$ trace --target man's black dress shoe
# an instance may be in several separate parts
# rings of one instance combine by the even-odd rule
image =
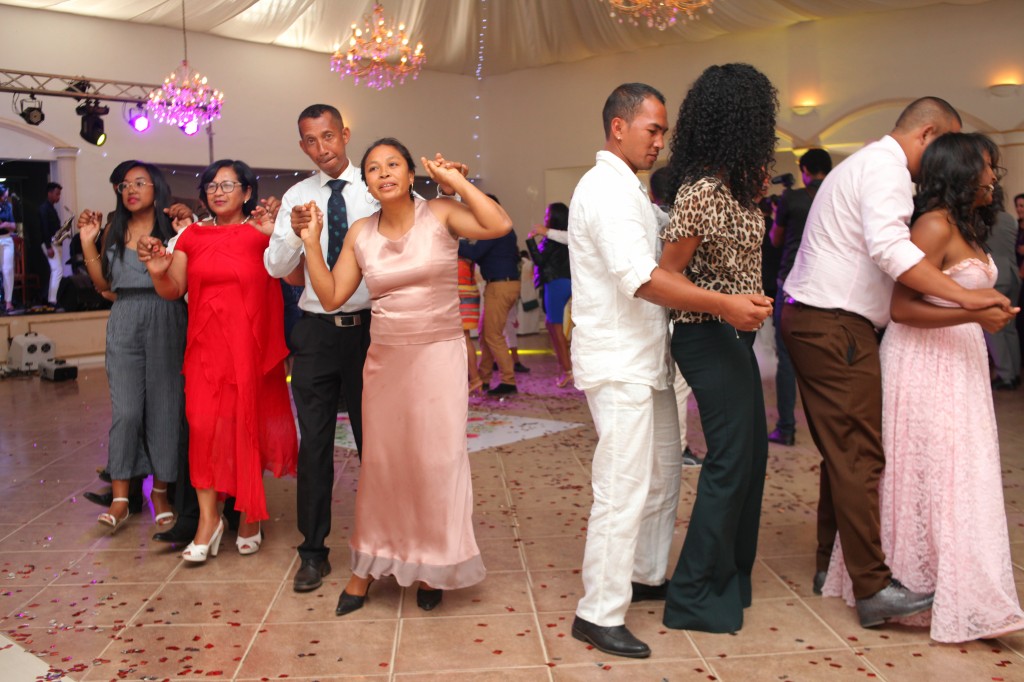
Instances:
[[[995,378],[991,383],[993,390],[1015,390],[1019,385],[1017,380],[1008,381],[1001,378]]]
[[[517,393],[517,388],[515,384],[499,383],[496,387],[487,391],[488,395],[494,396],[499,395],[512,394]]]
[[[293,589],[297,592],[308,592],[318,589],[322,584],[322,578],[330,574],[331,568],[329,561],[325,559],[306,558],[308,559],[302,559],[301,564],[293,580]]]
[[[935,593],[919,593],[909,590],[896,579],[892,579],[891,583],[871,597],[856,600],[856,606],[861,626],[867,628],[875,627],[883,624],[887,619],[910,616],[931,609]]]
[[[530,368],[524,365],[520,362],[516,362],[514,365],[514,373],[528,373],[531,371]]]
[[[155,541],[176,544],[182,544],[190,542],[194,539],[197,531],[198,521],[190,522],[185,521],[179,518],[173,527],[165,531],[158,532],[154,534],[152,539]]]
[[[112,480],[108,469],[104,468],[102,469],[98,469],[98,478],[105,483],[110,484]]]
[[[604,627],[596,625],[576,616],[572,626],[572,636],[576,639],[590,644],[601,651],[611,654],[631,658],[646,658],[650,656],[651,652],[649,647],[630,633],[624,625],[609,627]]]
[[[657,586],[652,586],[636,582],[631,582],[632,588],[632,595],[631,602],[636,602],[648,600],[665,600],[667,592],[668,580]]]
[[[430,611],[437,607],[441,603],[443,596],[443,589],[425,589],[421,586],[417,591],[416,599],[418,607],[425,611]]]
[[[813,594],[821,595],[827,576],[827,571],[819,571],[814,574],[812,585]]]
[[[777,428],[775,430],[768,434],[768,441],[786,446],[793,446],[795,443],[795,435],[792,433],[786,433]]]
[[[88,491],[82,494],[86,500],[103,507],[109,507],[113,502],[113,493],[110,491],[103,493],[99,493]],[[144,504],[143,498],[139,497],[129,496],[128,510],[132,514],[136,514],[140,513]]]

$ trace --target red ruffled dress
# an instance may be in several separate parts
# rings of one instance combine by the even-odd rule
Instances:
[[[269,471],[276,477],[296,472],[297,436],[287,387],[284,360],[288,353],[283,334],[283,303],[280,284],[265,271],[262,258],[270,238],[249,225],[206,226],[195,224],[182,232],[174,249],[187,255],[188,327],[184,364],[186,411],[189,427],[189,458],[191,482],[196,489],[212,489],[235,497],[235,508],[253,521],[268,519],[263,483],[263,470]]]

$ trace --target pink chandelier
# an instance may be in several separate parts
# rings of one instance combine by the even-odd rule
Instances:
[[[188,65],[187,38],[185,24],[185,9],[183,0],[182,5],[182,28],[184,47],[184,58],[180,65],[170,74],[161,87],[150,92],[146,108],[157,121],[179,127],[187,133],[191,135],[214,120],[220,118],[224,96],[222,92],[210,86],[206,77],[195,71]]]
[[[708,14],[714,13],[711,6],[714,0],[607,0],[612,7],[610,15],[617,18],[620,23],[627,22],[635,26],[645,25],[663,31],[676,24],[679,19],[690,20],[699,18],[697,11],[705,7]]]
[[[352,34],[346,51],[339,47],[331,57],[331,70],[340,74],[341,79],[350,75],[357,85],[362,79],[367,86],[380,90],[404,83],[407,76],[416,79],[425,61],[422,42],[412,47],[404,24],[386,21],[381,3],[374,3],[372,18],[364,17],[364,25],[361,29],[356,23],[351,24]]]

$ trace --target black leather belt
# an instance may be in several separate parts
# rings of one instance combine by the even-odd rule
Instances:
[[[491,279],[487,280],[488,283],[498,282],[502,282],[517,281],[521,278],[518,277],[507,277],[503,278],[499,278]]]
[[[303,315],[307,317],[313,317],[325,320],[330,322],[336,326],[344,328],[359,326],[363,325],[362,314],[359,313],[349,314],[340,313],[336,314],[316,313],[307,311],[303,311]]]

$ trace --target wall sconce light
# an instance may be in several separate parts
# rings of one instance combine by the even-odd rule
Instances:
[[[794,114],[798,116],[803,116],[808,115],[816,111],[816,106],[811,104],[805,104],[801,105],[792,106],[790,110]]]
[[[999,83],[988,86],[988,91],[993,95],[999,97],[1009,97],[1018,95],[1020,92],[1022,87],[1020,83],[1006,82],[1004,83]]]

